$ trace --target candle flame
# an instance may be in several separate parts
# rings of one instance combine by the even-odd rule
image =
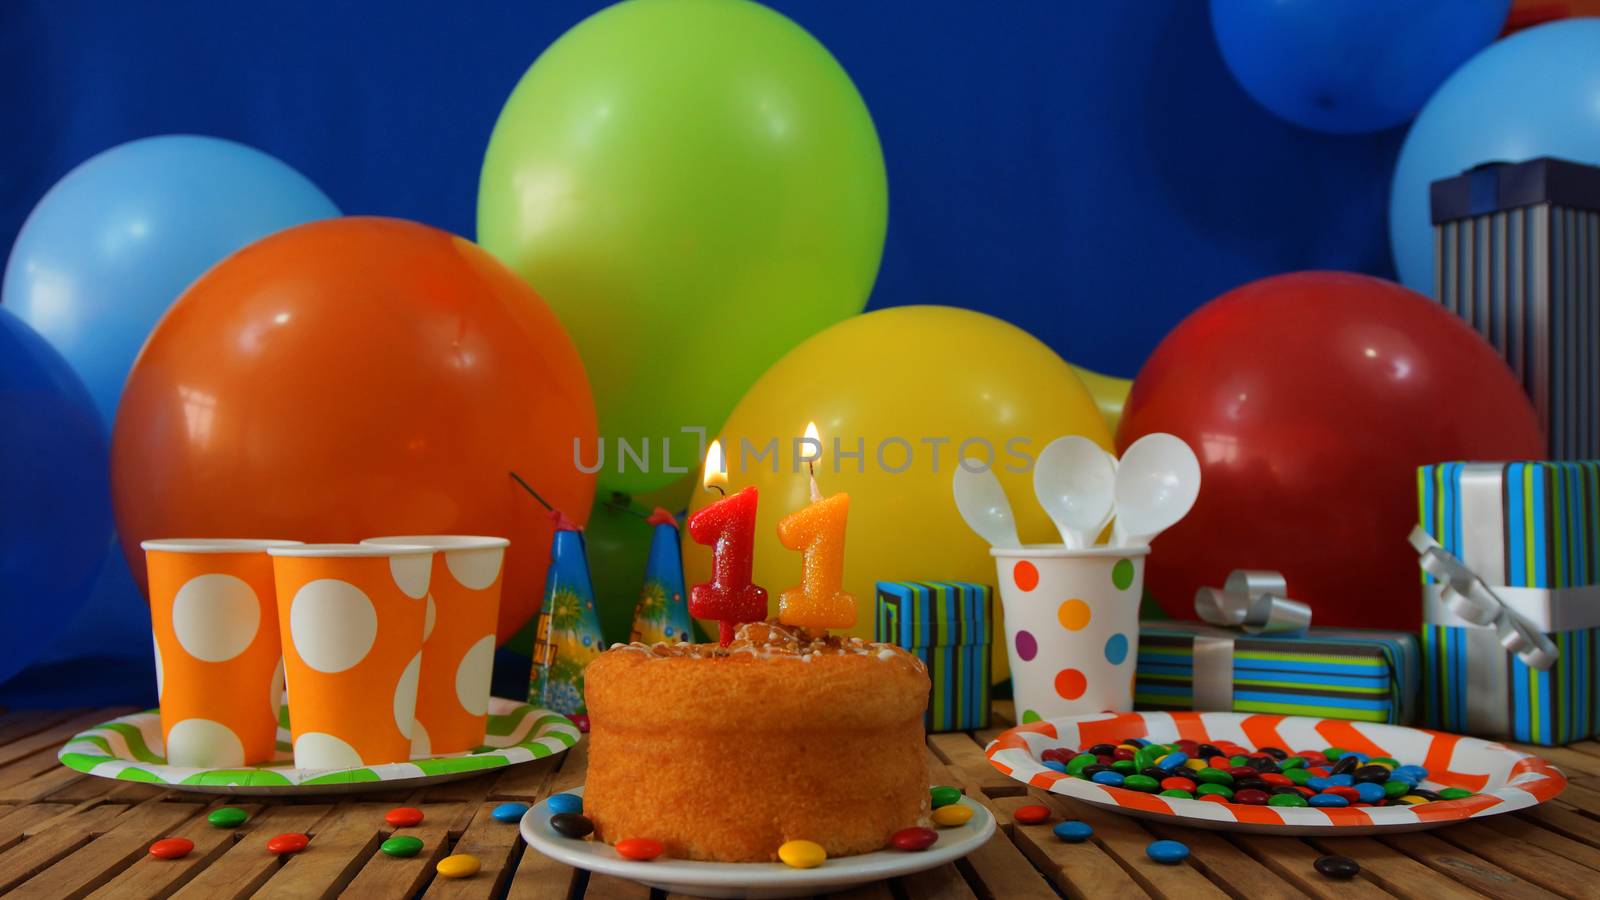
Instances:
[[[813,421],[808,423],[804,435],[805,441],[801,444],[800,455],[800,461],[806,463],[815,463],[821,456],[821,446],[820,435],[816,423]]]
[[[713,440],[708,449],[705,462],[702,481],[704,489],[709,491],[715,487],[726,486],[728,479],[724,456],[720,440]]]

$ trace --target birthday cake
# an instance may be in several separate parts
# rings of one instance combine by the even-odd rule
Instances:
[[[585,693],[591,728],[584,808],[599,838],[609,843],[635,837],[661,841],[670,857],[716,861],[773,861],[786,840],[814,840],[832,857],[882,850],[896,831],[920,824],[930,805],[922,722],[931,684],[922,661],[898,647],[857,638],[821,635],[769,621],[742,624],[728,645],[676,643],[616,645],[588,665]]]

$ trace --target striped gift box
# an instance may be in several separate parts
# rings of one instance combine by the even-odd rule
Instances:
[[[1227,678],[1232,690],[1230,711],[1334,718],[1392,724],[1409,723],[1417,687],[1419,662],[1416,637],[1400,632],[1314,628],[1302,635],[1249,635],[1191,622],[1159,621],[1141,625],[1134,700],[1140,710],[1195,710],[1198,658],[1201,678]],[[1227,655],[1228,671],[1206,673],[1204,667],[1217,664],[1217,652]]]
[[[1442,729],[1543,744],[1560,744],[1600,735],[1600,671],[1596,664],[1600,630],[1600,461],[1447,463],[1421,467],[1418,472],[1419,519],[1424,529],[1486,582],[1506,604],[1550,636],[1560,655],[1550,670],[1537,670],[1501,648],[1495,632],[1458,619],[1439,599],[1439,587],[1424,575],[1422,723]]]
[[[919,657],[928,667],[932,688],[925,724],[929,733],[987,728],[990,716],[990,646],[993,617],[992,594],[990,586],[960,582],[881,582],[877,582],[876,640],[901,646]]]

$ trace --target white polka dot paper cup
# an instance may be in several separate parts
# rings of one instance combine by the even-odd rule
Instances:
[[[996,563],[1016,709],[1024,722],[1105,711],[1125,711],[1133,708],[1133,684],[1138,637],[1138,619],[1147,546],[1069,549],[1061,545],[1038,545],[1015,548],[991,548]]]
[[[272,563],[266,550],[296,545],[293,541],[214,539],[144,540],[162,732],[166,757],[176,765],[200,767],[234,767],[268,762],[273,758],[283,680]]]
[[[288,693],[293,700],[290,722],[295,767],[303,769],[344,769],[410,760],[433,552],[431,547],[414,545],[312,544],[268,550],[273,562]]]
[[[415,535],[366,539],[363,544],[428,546],[435,551],[426,610],[423,651],[411,754],[417,758],[474,750],[484,744],[504,557],[510,541],[501,537],[450,535]]]

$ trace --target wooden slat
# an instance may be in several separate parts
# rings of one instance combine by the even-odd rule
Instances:
[[[81,897],[110,880],[147,853],[149,845],[155,840],[178,832],[186,821],[192,819],[205,808],[200,804],[151,801],[132,808],[115,820],[111,828],[24,883],[17,891],[19,896],[55,897]]]
[[[488,798],[520,801],[530,803],[544,796],[550,779],[567,753],[556,756],[546,757],[532,762],[511,767],[496,777],[488,794]]]
[[[1259,898],[1293,898],[1302,896],[1302,892],[1268,868],[1227,841],[1220,833],[1189,828],[1177,828],[1149,823],[1149,829],[1156,837],[1182,842],[1190,848],[1192,863],[1218,884],[1226,886],[1230,891],[1255,900]]]
[[[345,890],[351,897],[408,897],[417,893],[432,876],[437,862],[452,853],[448,831],[467,804],[461,803],[422,803],[419,808],[424,812],[424,820],[418,826],[392,830],[392,835],[403,835],[415,837],[423,841],[423,850],[413,857],[403,858],[390,857],[380,852],[372,855]],[[384,829],[383,838],[391,836],[390,829]]]
[[[1013,796],[1026,793],[1026,786],[1002,774],[992,766],[976,741],[969,735],[963,733],[931,734],[928,741],[940,759],[966,776],[968,785],[972,788],[983,791],[988,797]]]
[[[1034,868],[1012,840],[998,831],[991,839],[963,860],[961,866],[964,872],[971,869],[970,880],[982,885],[987,896],[1023,900],[1049,900],[1056,896],[1043,874]]]
[[[337,896],[373,854],[388,828],[383,816],[393,806],[383,803],[353,802],[341,804],[318,826],[307,849],[290,857],[276,873],[272,875],[254,896],[263,900],[305,900]]]
[[[35,827],[45,823],[52,823],[62,816],[75,811],[74,807],[66,804],[40,803],[11,808],[0,820],[0,853],[22,841],[25,835],[33,833]]]
[[[48,727],[11,740],[0,739],[0,766],[5,766],[41,751],[48,751],[52,760],[60,745],[73,735],[115,717],[135,711],[133,707],[116,707],[102,710],[79,711],[69,718],[53,723]]]
[[[239,833],[234,829],[213,827],[202,816],[197,816],[169,835],[193,840],[195,848],[189,855],[177,860],[161,860],[143,853],[130,865],[89,895],[98,898],[166,897],[193,878],[233,846]],[[255,804],[229,804],[237,806],[254,817],[261,808]]]
[[[1492,863],[1424,831],[1383,836],[1381,842],[1453,880],[1490,896],[1504,898],[1549,898],[1555,895],[1512,874]],[[1429,895],[1440,879],[1434,878],[1420,886],[1419,895]],[[1358,857],[1364,867],[1367,861]]]
[[[1085,821],[1094,829],[1094,840],[1117,860],[1147,892],[1156,897],[1177,900],[1206,897],[1220,898],[1227,896],[1202,871],[1188,862],[1175,865],[1158,863],[1150,859],[1145,851],[1154,838],[1132,818],[1100,810],[1064,797],[1051,795],[1045,801],[1059,817]]]
[[[83,707],[58,710],[25,710],[0,714],[0,745],[9,744],[63,722],[92,712]],[[109,714],[107,718],[115,717]]]
[[[898,880],[907,896],[923,900],[976,900],[976,895],[954,864],[947,863],[938,867],[911,874]]]
[[[649,900],[651,889],[639,883],[601,874],[590,874],[582,895],[585,900]]]
[[[565,900],[571,892],[574,883],[580,875],[579,871],[528,848],[522,855],[508,887],[507,900]]]
[[[1012,826],[1011,840],[1020,852],[1067,896],[1075,898],[1129,897],[1146,896],[1146,892],[1110,854],[1095,840],[1078,843],[1066,843],[1054,837],[1050,825],[1017,825]],[[1024,798],[1005,798],[995,802],[1010,809],[1032,801]],[[997,834],[995,841],[1006,840],[1005,834]]]
[[[281,868],[283,860],[265,850],[270,838],[282,833],[316,833],[318,823],[332,813],[334,806],[324,804],[285,804],[268,808],[260,815],[247,822],[240,839],[209,864],[173,896],[177,900],[230,900],[250,896]]]
[[[126,811],[126,807],[114,804],[104,804],[75,814],[39,834],[31,836],[0,856],[0,893],[5,893],[89,842],[110,828],[110,823]]]
[[[482,868],[474,880],[436,878],[429,886],[426,895],[431,900],[498,896],[509,879],[524,848],[517,823],[504,823],[493,818],[492,811],[505,800],[490,800],[479,805],[469,824],[455,845],[453,852],[471,854],[481,860]]]
[[[1556,893],[1569,894],[1575,890],[1584,893],[1600,884],[1600,871],[1564,855],[1562,851],[1585,852],[1592,862],[1599,851],[1523,822],[1512,820],[1500,831],[1479,823],[1462,823],[1438,831],[1440,838],[1477,855],[1532,883]]]
[[[1600,848],[1600,821],[1576,811],[1557,807],[1550,803],[1519,812],[1515,817],[1538,824],[1544,828],[1585,844],[1590,847]],[[1485,823],[1494,823],[1508,817],[1495,816],[1484,819]]]
[[[1545,747],[1523,744],[1507,744],[1512,748],[1538,756],[1558,766],[1568,775],[1600,775],[1600,757],[1563,747]]]
[[[1233,834],[1227,836],[1235,846],[1256,859],[1306,895],[1323,900],[1377,900],[1394,896],[1388,891],[1384,890],[1369,872],[1365,877],[1351,879],[1332,879],[1318,873],[1314,867],[1315,860],[1325,854],[1296,837],[1248,834]],[[1416,869],[1425,878],[1433,877],[1426,868],[1417,865]],[[1462,895],[1477,898],[1476,894],[1462,891]]]

